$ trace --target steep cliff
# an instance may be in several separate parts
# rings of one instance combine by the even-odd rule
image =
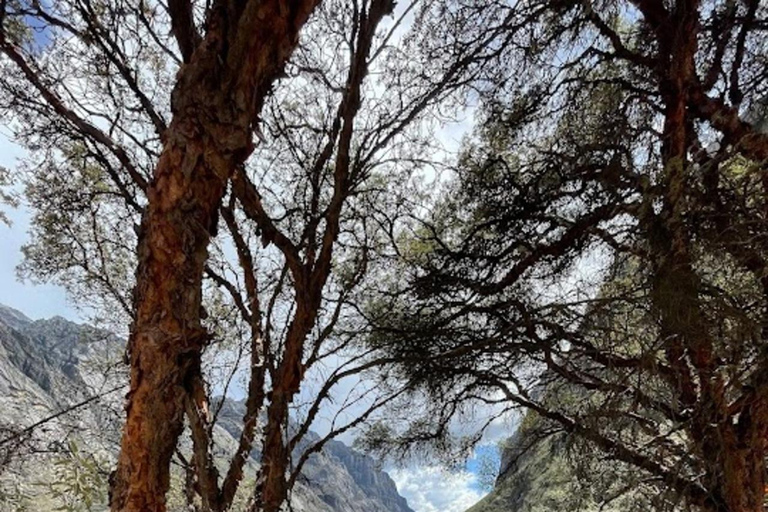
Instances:
[[[565,440],[561,437],[553,437],[533,440],[531,430],[522,427],[503,445],[499,475],[493,490],[467,512],[548,512],[552,511],[585,512],[597,509],[588,503],[580,503],[574,490],[574,473],[565,455]]]

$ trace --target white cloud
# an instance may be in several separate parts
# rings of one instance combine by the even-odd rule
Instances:
[[[466,471],[451,472],[436,466],[423,466],[412,468],[390,470],[389,474],[394,480],[400,494],[406,498],[410,507],[417,512],[464,512],[483,497],[484,493],[477,488],[476,476]]]

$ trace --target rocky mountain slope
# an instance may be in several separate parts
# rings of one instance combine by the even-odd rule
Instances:
[[[658,495],[655,489],[641,484],[642,474],[635,469],[621,464],[611,459],[598,449],[583,443],[576,444],[562,431],[553,432],[548,424],[534,413],[529,412],[524,418],[514,435],[503,443],[499,473],[493,490],[466,512],[646,512],[652,510],[677,510],[673,503]]]
[[[65,510],[103,510],[106,497],[106,474],[116,451],[119,437],[124,376],[124,368],[119,362],[122,356],[122,343],[114,335],[59,318],[33,321],[14,309],[0,305],[0,510],[52,510],[60,505]],[[313,455],[305,466],[302,479],[293,493],[292,506],[298,512],[413,512],[386,473],[378,469],[375,460],[333,440],[319,453]],[[242,403],[228,401],[222,411],[220,425],[216,427],[214,438],[223,457],[237,442],[238,423],[242,417]],[[88,486],[97,499],[88,509],[62,482],[74,470],[62,461],[85,461],[89,473],[75,467],[77,490]],[[77,408],[30,432],[23,429],[47,417],[86,401],[86,405]],[[249,469],[250,476],[254,473],[258,456],[255,451]]]
[[[530,439],[525,429],[521,428],[503,446],[499,475],[493,490],[467,512],[541,512],[558,511],[581,512],[597,510],[592,504],[579,503],[574,492],[574,474],[565,456],[564,440],[560,438],[549,438],[534,442]]]

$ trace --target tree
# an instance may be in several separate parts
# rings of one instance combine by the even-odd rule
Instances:
[[[405,442],[439,439],[454,410],[477,400],[504,408],[523,406],[644,472],[649,482],[674,491],[699,510],[758,511],[764,508],[766,407],[765,272],[764,168],[768,140],[755,116],[766,96],[763,28],[768,14],[759,2],[652,1],[526,4],[536,15],[523,30],[498,43],[510,66],[486,77],[483,89],[485,119],[474,143],[467,146],[452,183],[430,217],[401,222],[396,246],[402,279],[383,290],[364,313],[377,328],[370,345],[408,361],[401,374],[421,383],[420,389],[449,400],[450,408],[440,404],[441,423],[403,431]],[[546,381],[553,381],[546,402],[540,392]],[[466,6],[464,20],[482,15]],[[590,391],[591,400],[572,399],[583,395],[576,390]]]
[[[216,2],[204,10],[205,34],[201,34],[196,20],[197,7],[189,1],[171,1],[168,6],[171,27],[183,61],[173,87],[170,122],[168,126],[138,87],[139,76],[125,62],[125,49],[112,37],[108,27],[121,22],[124,5],[111,9],[99,2],[64,2],[49,10],[38,3],[2,2],[2,24],[21,23],[29,15],[47,28],[46,35],[55,38],[77,38],[85,45],[95,45],[103,51],[102,56],[116,68],[151,119],[160,142],[160,154],[150,182],[134,168],[126,152],[90,119],[78,115],[49,84],[34,60],[39,42],[33,40],[25,45],[4,29],[0,33],[0,49],[47,105],[86,136],[108,150],[129,171],[137,187],[146,190],[147,202],[140,229],[134,315],[129,344],[132,370],[126,425],[111,497],[112,511],[163,511],[169,483],[169,464],[183,425],[184,393],[179,393],[190,374],[198,369],[206,335],[200,323],[201,283],[209,239],[229,177],[253,150],[252,131],[265,97],[296,44],[298,31],[315,7],[315,2]],[[140,20],[145,5],[140,5],[133,19]]]
[[[483,63],[492,34],[464,47],[437,74],[404,58],[418,43],[393,34],[406,28],[413,6],[401,10],[388,28],[381,23],[394,7],[389,1],[321,5],[304,31],[308,34],[285,68],[281,86],[268,94],[268,82],[279,74],[310,4],[272,13],[280,4],[245,3],[231,12],[218,2],[207,9],[186,3],[125,5],[121,2],[62,2],[55,5],[7,3],[5,26],[28,27],[27,39],[4,39],[5,66],[24,72],[4,74],[0,85],[6,93],[2,111],[20,139],[32,151],[25,169],[28,197],[35,214],[24,272],[63,283],[76,297],[134,321],[129,350],[133,377],[123,449],[113,489],[112,509],[162,510],[170,475],[169,465],[186,417],[194,444],[193,457],[176,456],[188,474],[190,506],[227,511],[241,487],[246,458],[260,442],[262,462],[250,506],[252,510],[278,510],[309,456],[332,437],[360,425],[400,392],[403,386],[377,391],[358,382],[329,434],[314,444],[301,441],[338,384],[392,360],[356,348],[357,333],[349,319],[356,290],[386,232],[373,213],[399,211],[408,205],[398,191],[418,166],[429,164],[433,113],[466,86],[473,69]],[[214,400],[216,375],[225,390],[243,373],[247,376],[246,410],[239,446],[223,476],[213,461],[213,433],[221,402]],[[295,417],[288,412],[303,383],[318,386]],[[264,21],[271,35],[252,31],[254,17]],[[420,38],[425,29],[416,23],[411,30]],[[271,41],[265,48],[248,49],[259,41]],[[170,105],[164,96],[175,83]],[[135,285],[130,269],[139,264]],[[252,131],[260,140],[251,147]]]
[[[15,207],[18,205],[18,201],[13,192],[7,192],[0,190],[0,205]],[[0,167],[0,187],[7,188],[13,184],[10,175],[7,169]],[[5,212],[0,211],[0,222],[10,226],[10,222]]]

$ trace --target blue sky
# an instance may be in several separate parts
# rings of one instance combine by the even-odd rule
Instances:
[[[16,268],[22,259],[21,247],[28,238],[29,214],[23,205],[18,208],[3,208],[12,223],[10,227],[0,224],[0,238],[2,245],[0,252],[0,302],[17,309],[34,319],[51,317],[57,315],[73,320],[82,319],[75,309],[68,303],[64,290],[60,287],[48,284],[39,285],[20,281],[16,274]],[[24,150],[9,140],[7,129],[3,128],[0,132],[0,165],[12,170],[16,167],[19,158],[24,157]]]

